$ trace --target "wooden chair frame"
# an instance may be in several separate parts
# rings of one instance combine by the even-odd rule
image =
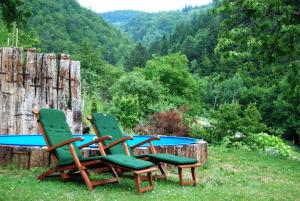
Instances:
[[[150,191],[154,189],[154,184],[152,174],[152,172],[157,170],[157,168],[155,167],[151,167],[146,169],[140,170],[135,170],[128,168],[123,167],[116,165],[114,165],[112,166],[121,170],[121,172],[125,171],[129,171],[133,173],[135,183],[138,194],[146,191]],[[132,139],[132,137],[126,137],[121,139],[120,139],[113,142],[106,146],[102,143],[98,143],[98,147],[101,155],[104,156],[106,156],[107,155],[105,150],[106,150],[121,143],[123,144],[123,148],[125,149],[126,155],[130,156],[130,153],[125,141]],[[144,187],[142,187],[142,181],[148,181],[149,183],[149,185]],[[97,136],[98,140],[100,138],[98,134]],[[141,175],[146,174],[146,177]]]
[[[196,168],[202,165],[198,163],[194,163],[196,164],[180,165],[175,165],[176,168],[177,166],[178,171],[179,181],[179,185],[182,186],[188,185],[192,185],[196,186],[197,183]],[[154,154],[158,154],[154,146],[153,145],[152,141],[159,140],[160,140],[160,136],[156,136],[151,138],[150,138],[143,141],[131,147],[132,151],[133,150],[143,145],[148,143],[149,145],[149,149],[150,153]],[[124,143],[128,140],[130,140],[134,138],[130,136],[129,136],[122,138],[113,142],[103,148],[105,149],[109,148],[117,144],[122,143],[124,149],[126,154],[130,157],[130,152],[127,143]],[[160,179],[167,179],[167,175],[162,165],[164,163],[158,162],[156,164],[162,175],[154,175],[155,178]],[[191,179],[193,180],[184,180],[183,171],[184,169],[188,169],[190,168],[191,170]],[[87,118],[91,123],[97,137],[100,138],[101,136],[97,129],[96,128],[95,124],[93,123],[93,119],[91,115],[90,114]],[[148,157],[141,158],[145,160],[150,160],[150,158]]]
[[[52,167],[47,171],[38,176],[38,180],[42,180],[51,175],[55,173],[59,173],[64,182],[74,177],[75,173],[79,171],[89,190],[92,191],[94,188],[94,186],[101,185],[108,183],[116,183],[114,182],[120,183],[119,178],[113,166],[104,162],[101,160],[95,160],[84,162],[80,162],[80,161],[75,151],[74,146],[72,143],[78,141],[83,141],[83,139],[79,137],[64,141],[58,144],[51,146],[46,135],[44,130],[41,124],[38,119],[39,117],[39,110],[35,109],[32,113],[36,116],[38,123],[38,127],[43,136],[48,148],[46,151],[49,152],[53,160],[56,162],[59,160],[55,153],[56,149],[67,145],[74,160],[74,164],[67,165],[63,166],[56,165],[55,167]],[[89,176],[90,175],[88,169],[95,169],[103,167],[103,166],[107,166],[113,176],[113,178],[98,180],[91,180]],[[100,143],[105,140],[112,139],[109,135],[101,138],[98,138],[77,148],[81,149],[95,143]],[[66,170],[69,173],[65,173]]]

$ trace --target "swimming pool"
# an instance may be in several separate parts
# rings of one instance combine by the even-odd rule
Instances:
[[[47,167],[52,164],[52,160],[49,152],[46,152],[46,145],[42,135],[0,135],[0,165],[4,165],[13,164],[19,167],[27,169],[37,167]],[[160,140],[152,141],[158,153],[166,153],[184,156],[194,158],[200,161],[200,163],[204,163],[207,159],[207,143],[204,141],[191,138],[184,137],[166,136],[160,136]],[[85,157],[92,156],[96,156],[100,154],[96,144],[89,147],[81,150]],[[134,140],[127,140],[129,146],[132,146],[144,140],[145,140],[150,138],[154,136],[134,136]],[[94,139],[97,136],[93,135],[72,135],[75,137],[81,137],[85,140],[81,142],[76,142],[78,146],[79,146]],[[142,147],[138,147],[138,148],[134,150],[135,154],[142,154],[149,153],[148,144],[147,144]]]
[[[0,136],[0,145],[22,146],[46,146],[46,144],[44,140],[42,135],[4,135]],[[152,142],[154,146],[179,146],[193,144],[197,143],[198,141],[197,139],[184,137],[164,136],[160,136],[160,140],[156,140]],[[152,137],[154,136],[133,136],[134,138],[133,140],[129,140],[127,141],[130,147],[136,144]],[[96,136],[94,135],[72,135],[75,137],[82,137],[84,140],[80,142],[75,143],[79,146],[93,140]],[[147,148],[148,143],[142,146]],[[89,147],[97,147],[96,145],[92,145]]]

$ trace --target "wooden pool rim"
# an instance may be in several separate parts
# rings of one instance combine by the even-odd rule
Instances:
[[[48,167],[53,164],[51,164],[51,158],[48,152],[45,151],[47,147],[27,146],[18,146],[4,145],[0,145],[0,165],[2,166],[13,165],[19,168],[28,169],[38,167]],[[208,154],[207,147],[208,147],[207,142],[203,141],[198,141],[197,143],[178,146],[155,146],[158,153],[164,153],[173,154],[177,155],[184,156],[196,159],[202,164],[207,161]],[[97,148],[85,148],[81,150],[84,157],[95,156],[100,154]],[[148,148],[142,148],[144,147],[135,149],[135,154],[141,154],[148,153]]]

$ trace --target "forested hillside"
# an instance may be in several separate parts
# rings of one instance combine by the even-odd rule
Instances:
[[[74,53],[81,62],[83,89],[85,100],[84,116],[96,111],[103,111],[115,114],[125,130],[140,134],[153,135],[157,134],[190,136],[204,139],[211,143],[248,150],[258,150],[281,156],[291,156],[291,149],[284,143],[283,138],[291,140],[295,144],[299,144],[300,120],[300,2],[291,0],[286,1],[280,0],[267,1],[247,0],[215,0],[211,5],[200,7],[200,10],[184,20],[177,15],[183,15],[184,11],[165,12],[149,15],[149,24],[145,24],[138,17],[144,13],[132,17],[129,10],[122,21],[121,13],[114,19],[114,23],[126,24],[133,22],[134,26],[126,26],[129,28],[136,27],[137,34],[135,40],[145,43],[136,43],[132,49],[127,48],[131,42],[100,19],[96,14],[80,7],[77,2],[70,0],[58,0],[54,1],[34,0],[16,9],[18,18],[12,18],[2,5],[3,26],[0,27],[0,32],[4,34],[12,34],[12,22],[16,21],[21,30],[20,41],[23,46],[37,45],[43,49],[57,51]],[[28,17],[27,7],[32,10],[31,17]],[[0,33],[0,38],[4,44],[6,39]],[[144,36],[152,36],[144,41]],[[118,63],[119,69],[112,65]],[[3,29],[5,23],[9,27]],[[155,35],[156,30],[159,34]]]
[[[122,60],[130,48],[131,44],[130,40],[113,27],[109,25],[101,18],[94,13],[80,6],[78,2],[74,0],[53,0],[49,1],[45,0],[27,0],[25,6],[31,12],[31,16],[27,20],[24,30],[29,34],[29,29],[31,35],[35,36],[36,40],[28,42],[41,49],[41,51],[58,53],[62,52],[77,56],[81,54],[83,44],[90,44],[94,50],[95,48],[103,58],[110,63],[115,64]],[[7,38],[3,34],[1,37],[1,43],[5,45]],[[23,41],[21,37],[20,45],[26,45],[26,41],[22,44]],[[23,30],[21,29],[21,35]]]
[[[151,13],[127,10],[123,11],[116,11],[98,14],[103,17],[108,23],[110,23],[131,36],[136,42],[139,42],[146,46],[155,40],[162,38],[163,36],[167,36],[173,32],[177,25],[183,22],[188,21],[193,18],[196,13],[203,12],[207,11],[212,5],[207,5],[199,7],[186,7],[182,10],[174,11]]]

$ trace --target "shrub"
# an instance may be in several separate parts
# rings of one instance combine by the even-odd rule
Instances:
[[[246,142],[251,149],[256,150],[261,150],[269,154],[283,156],[290,156],[291,154],[291,149],[287,144],[286,145],[282,139],[276,136],[269,135],[266,133],[257,133],[259,134],[254,134],[248,137],[245,142]]]
[[[141,116],[143,116],[144,117],[153,113],[152,109],[158,109],[153,106],[154,105],[158,104],[156,103],[164,102],[165,96],[166,91],[158,81],[146,80],[145,76],[142,73],[138,72],[130,72],[132,73],[127,73],[122,76],[118,81],[111,86],[109,90],[112,95],[118,94],[122,96],[129,96],[129,95],[137,97],[139,102],[139,105],[141,109]]]
[[[111,104],[111,107],[109,108],[109,112],[113,113],[118,118],[122,125],[125,129],[130,129],[136,125],[139,120],[140,114],[140,108],[138,98],[135,96],[129,95],[125,96],[121,96],[117,94],[113,97]]]
[[[209,128],[208,129],[208,133],[206,137],[206,140],[213,143],[220,143],[223,138],[227,136],[234,136],[236,132],[240,131],[241,119],[241,106],[237,103],[233,103],[229,104],[225,104],[221,105],[217,111],[214,111],[212,115],[214,120],[213,122],[213,126]]]
[[[166,112],[158,112],[151,116],[148,124],[144,126],[143,125],[139,125],[134,128],[134,132],[139,132],[145,135],[167,135],[184,136],[188,136],[189,132],[189,127],[183,123],[183,119],[181,114],[177,111],[173,109]]]
[[[212,127],[208,128],[207,140],[213,143],[219,143],[226,137],[230,137],[227,139],[244,138],[253,134],[267,131],[267,126],[261,122],[262,119],[259,112],[254,104],[249,104],[243,111],[238,103],[231,103],[229,104],[224,104],[220,106],[218,110],[213,112],[213,119],[214,119]]]

